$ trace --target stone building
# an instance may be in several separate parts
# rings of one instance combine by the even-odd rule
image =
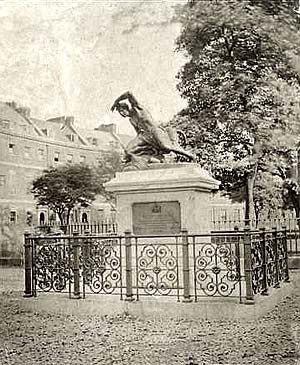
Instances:
[[[94,130],[77,129],[74,125],[74,117],[65,116],[43,120],[31,117],[29,108],[19,107],[15,102],[0,102],[0,264],[2,256],[8,256],[13,252],[22,251],[22,241],[20,244],[20,238],[29,220],[36,225],[46,223],[51,219],[55,219],[52,213],[46,208],[37,208],[30,190],[33,179],[39,175],[47,168],[69,163],[86,163],[91,166],[96,166],[104,152],[114,148],[120,148],[110,132],[116,132],[114,125],[101,126]],[[100,197],[89,209],[77,209],[73,216],[73,221],[77,223],[96,221],[110,214],[109,207]],[[126,136],[120,136],[126,143]]]

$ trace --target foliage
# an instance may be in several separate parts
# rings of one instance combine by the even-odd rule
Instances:
[[[113,150],[108,153],[103,153],[99,162],[99,166],[95,169],[95,173],[97,177],[99,183],[103,186],[103,184],[107,182],[113,178],[116,172],[121,171],[123,163],[122,156],[118,150]],[[114,195],[103,188],[102,194],[107,200],[109,202],[114,206]]]
[[[49,169],[44,171],[43,175],[35,179],[33,182],[32,192],[37,200],[38,205],[48,206],[53,211],[57,213],[62,224],[64,223],[64,214],[66,213],[66,223],[68,224],[71,211],[76,205],[86,206],[95,200],[97,194],[103,193],[103,185],[98,181],[97,176],[90,167],[82,164],[77,164],[75,165],[67,165]]]
[[[283,188],[283,199],[286,209],[290,209],[294,208],[296,213],[296,217],[300,217],[300,191],[299,182],[289,178],[284,181]]]
[[[282,180],[278,177],[276,178],[272,175],[268,173],[264,172],[265,173],[260,172],[257,177],[255,182],[254,191],[254,206],[255,218],[257,222],[262,218],[270,218],[275,215],[278,216],[277,212],[281,208],[282,210],[284,206],[283,197],[283,184]]]
[[[188,143],[197,155],[200,164],[210,170],[216,178],[221,180],[223,189],[230,192],[239,199],[245,199],[249,209],[254,207],[254,189],[256,177],[263,174],[268,163],[274,175],[286,167],[286,160],[291,150],[298,141],[300,109],[299,66],[300,34],[299,19],[287,2],[281,1],[253,0],[233,1],[194,1],[180,9],[179,18],[183,27],[177,42],[178,50],[186,54],[188,60],[178,74],[179,81],[178,88],[183,98],[187,99],[187,108],[179,113],[172,122],[186,133]]]

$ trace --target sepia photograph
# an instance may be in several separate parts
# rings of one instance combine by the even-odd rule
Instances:
[[[0,365],[292,365],[300,365],[300,0],[0,0],[0,194]]]

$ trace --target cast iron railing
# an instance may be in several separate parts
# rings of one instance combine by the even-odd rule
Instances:
[[[179,301],[187,302],[197,301],[203,297],[236,297],[241,302],[252,302],[255,294],[267,294],[270,287],[278,288],[281,283],[289,280],[287,246],[287,230],[274,231],[255,231],[231,232],[226,234],[192,235],[185,231],[178,235],[162,236],[135,236],[127,231],[124,236],[82,235],[41,237],[25,235],[25,296],[36,296],[38,292],[65,292],[76,298],[84,297],[89,294],[117,295],[122,299],[130,301],[149,296],[175,297]]]
[[[235,230],[244,230],[248,225],[251,229],[256,230],[263,229],[272,230],[276,229],[279,231],[286,230],[287,238],[287,248],[289,253],[293,255],[300,255],[300,218],[290,218],[278,218],[266,219],[255,221],[249,221],[247,222],[243,220],[229,220],[213,220],[212,223],[213,229],[212,233],[216,232],[229,233]]]

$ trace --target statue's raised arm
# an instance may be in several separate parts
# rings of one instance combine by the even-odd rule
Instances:
[[[136,108],[142,110],[142,108],[139,104],[137,100],[130,91],[128,91],[124,93],[116,99],[111,109],[113,111],[119,107],[121,101],[127,100],[131,105],[131,107]]]
[[[112,105],[111,110],[113,111],[117,110],[123,118],[127,117],[137,133],[137,136],[130,142],[126,148],[127,158],[128,162],[142,158],[144,163],[163,162],[164,160],[164,155],[173,152],[177,155],[183,156],[189,161],[194,160],[194,156],[182,148],[177,142],[174,131],[170,128],[165,128],[160,125],[153,119],[151,115],[138,101],[131,92],[127,91],[119,96]]]

